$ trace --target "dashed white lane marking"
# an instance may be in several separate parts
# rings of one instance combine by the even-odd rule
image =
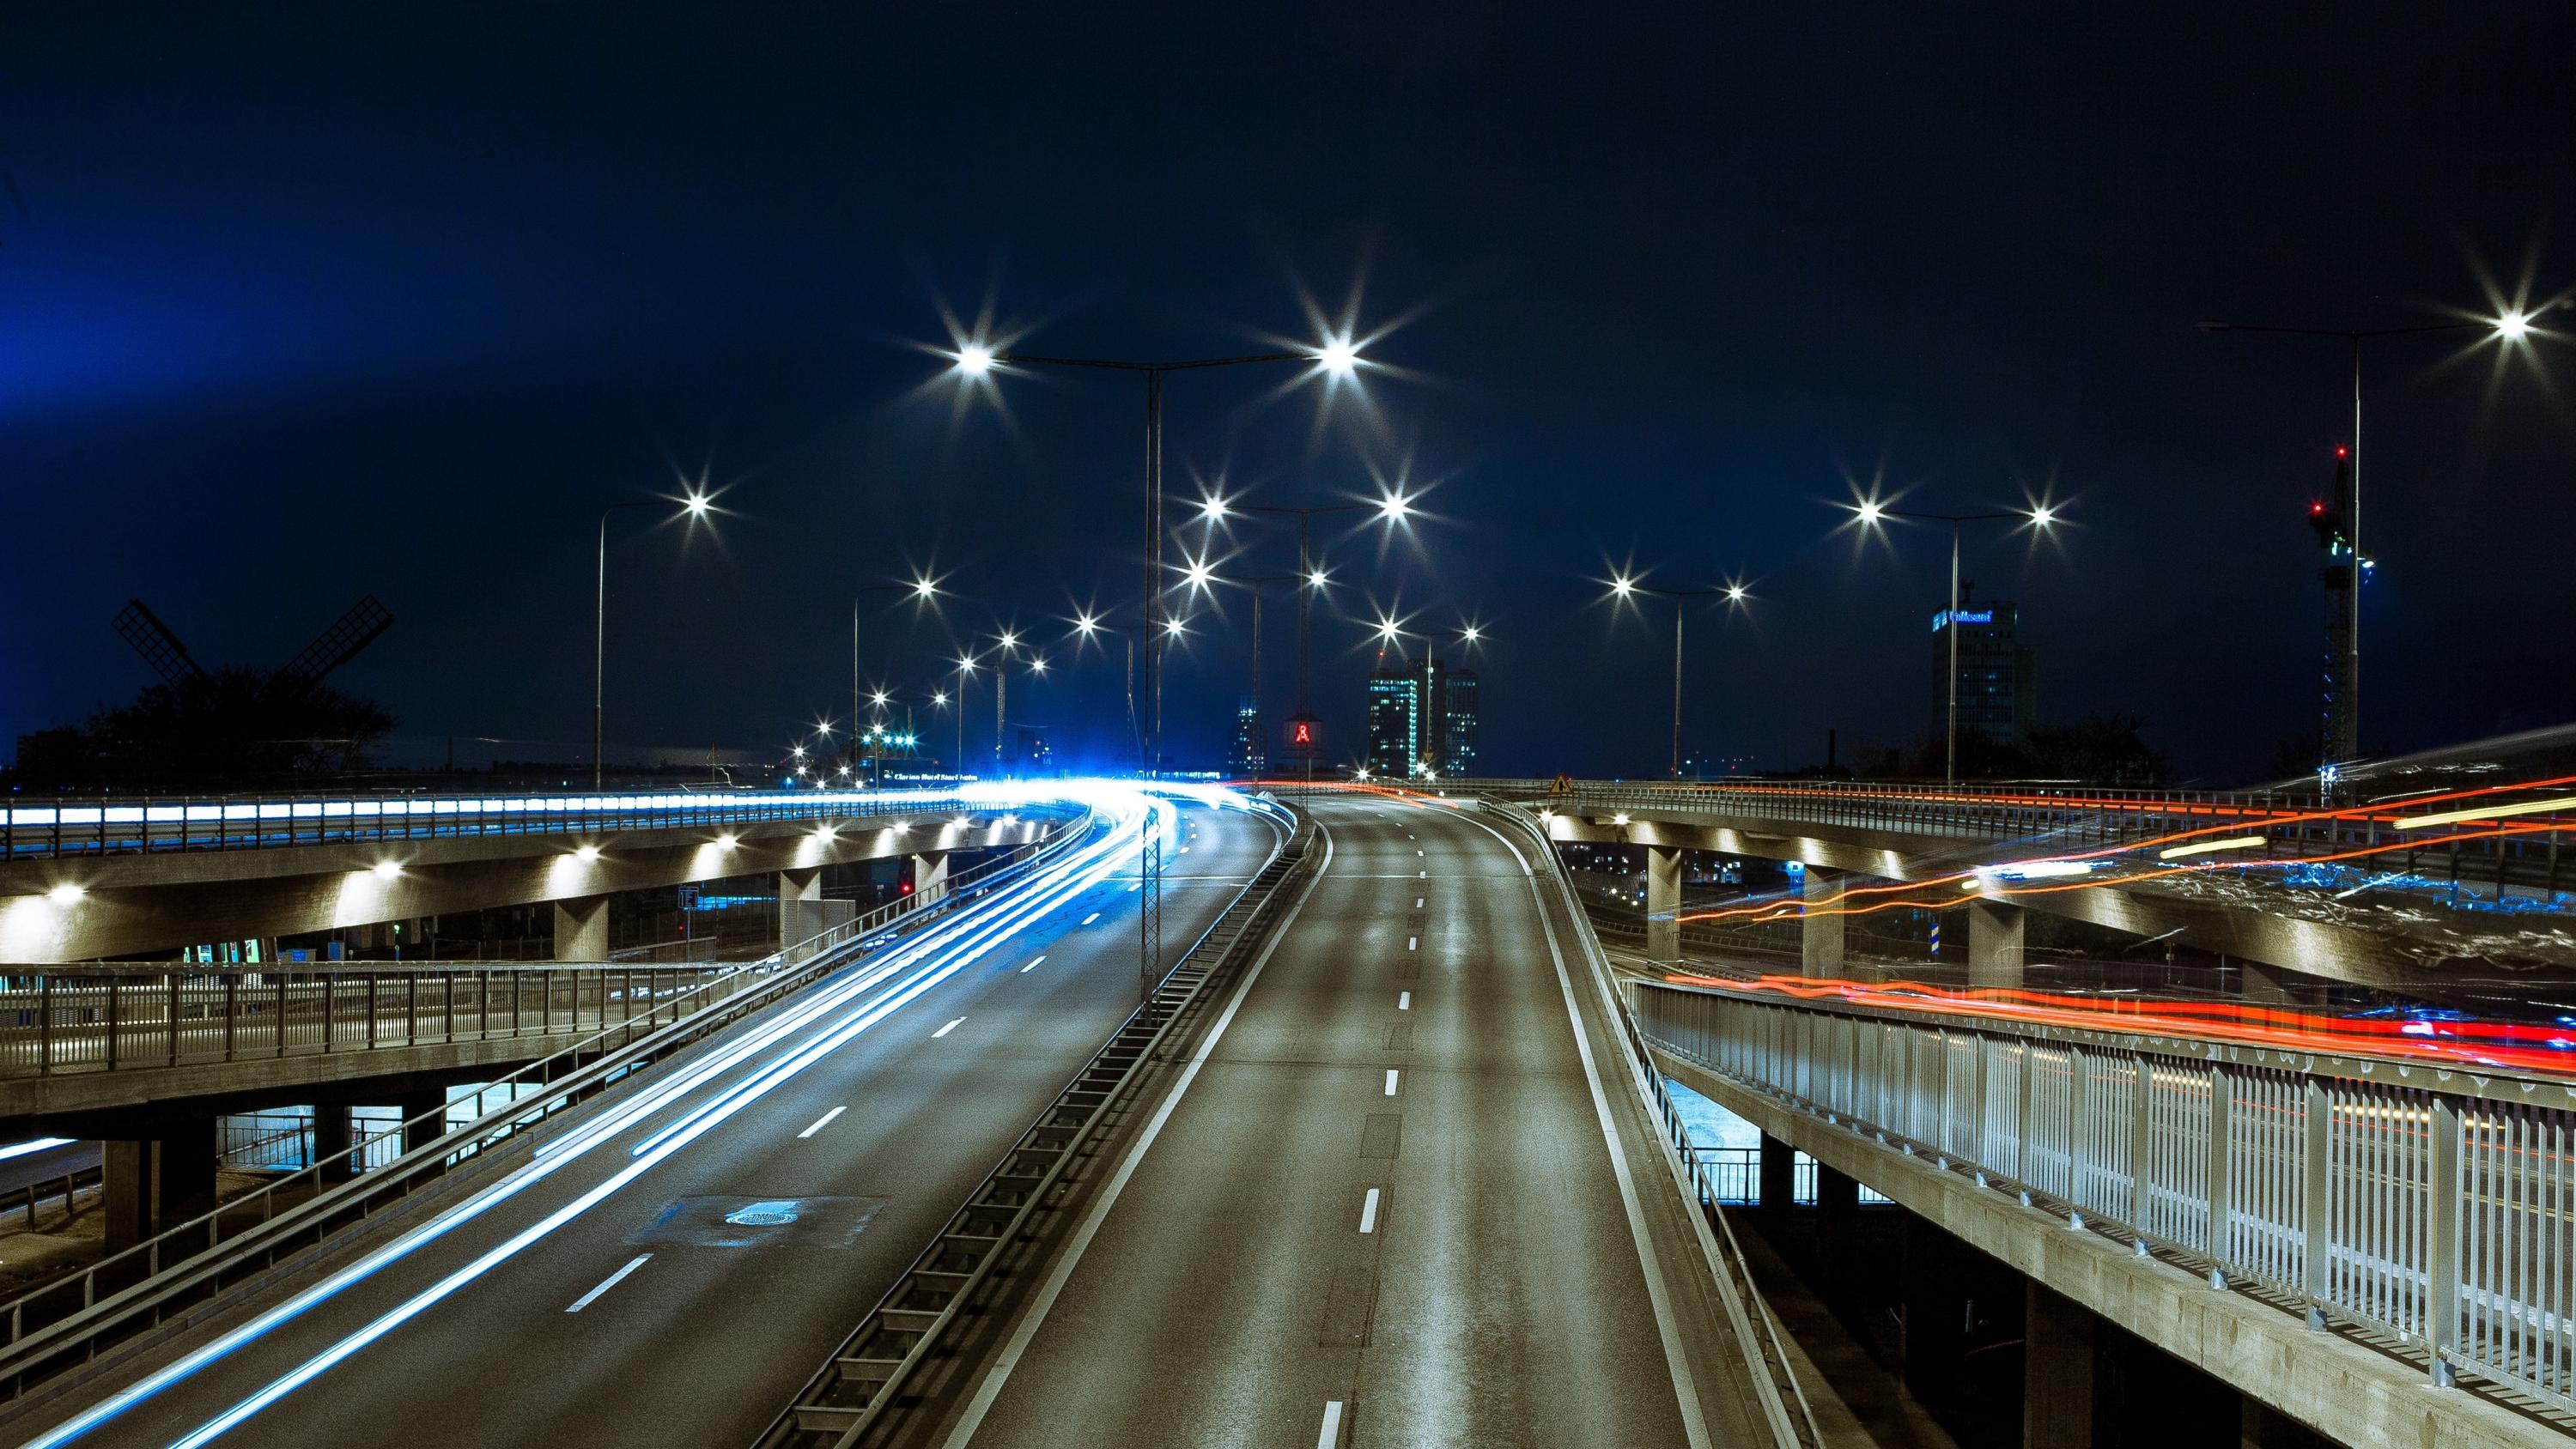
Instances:
[[[1381,1189],[1373,1187],[1366,1191],[1359,1227],[1359,1232],[1363,1234],[1373,1233],[1379,1208]]]
[[[933,1039],[945,1037],[966,1019],[962,1016],[950,1021],[933,1033]]]
[[[1418,950],[1418,937],[1413,937],[1409,936],[1407,950],[1410,952]]]
[[[1417,856],[1421,857],[1425,855],[1425,851],[1421,850],[1417,850]]]
[[[1100,917],[1101,912],[1093,912],[1085,917],[1079,924],[1086,927],[1097,921]]]
[[[1427,878],[1427,869],[1418,872],[1418,878]]]
[[[1046,955],[1042,954],[1031,960],[1021,968],[1020,972],[1024,974],[1034,969],[1046,959]]]
[[[1340,1441],[1340,1430],[1344,1406],[1342,1401],[1326,1401],[1321,1428],[1317,1442],[1317,1449],[1336,1449]]]
[[[1135,892],[1141,890],[1141,881],[1137,882],[1131,883],[1125,888],[1129,892]]]
[[[653,1255],[646,1253],[637,1256],[568,1306],[566,1313],[579,1313],[643,1265]]]
[[[1421,909],[1424,905],[1424,898],[1417,897],[1415,904],[1415,909]]]
[[[810,1139],[835,1119],[846,1111],[846,1104],[831,1109],[807,1128],[797,1134],[799,1140]]]
[[[1398,1010],[1410,1010],[1410,993],[1408,989],[1399,993]]]
[[[1398,1069],[1387,1069],[1385,1077],[1384,1095],[1391,1096],[1396,1095],[1400,1073]]]

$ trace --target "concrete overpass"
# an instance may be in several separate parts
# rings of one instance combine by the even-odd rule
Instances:
[[[2262,792],[2052,790],[1785,782],[1694,784],[1465,780],[1441,786],[1442,793],[1517,802],[1540,814],[1556,841],[1638,845],[1648,849],[1649,954],[1676,955],[1682,850],[1802,862],[1804,899],[1781,912],[1802,920],[1812,974],[1842,975],[1841,929],[1854,910],[1894,903],[1970,908],[1969,970],[1980,985],[2019,984],[2024,911],[2040,911],[2144,937],[2165,936],[2230,957],[2356,984],[2402,989],[2463,960],[2531,969],[2575,966],[2576,917],[2576,810],[2475,817],[2420,831],[2410,822],[2446,811],[2524,805],[2521,795],[2335,808]],[[2306,873],[2356,860],[2392,877],[2362,892],[2289,884]],[[2468,886],[2449,907],[2423,883],[2439,876]],[[1876,889],[1909,881],[1925,888],[1911,893]]]
[[[131,802],[9,807],[0,840],[0,963],[34,965],[168,951],[203,942],[282,936],[511,905],[555,904],[556,959],[599,962],[609,957],[603,901],[616,892],[727,878],[771,876],[782,900],[782,936],[797,940],[824,927],[815,875],[825,865],[912,855],[930,882],[949,851],[1019,845],[1080,808],[1034,790],[992,786],[956,791],[671,792],[654,794]]]

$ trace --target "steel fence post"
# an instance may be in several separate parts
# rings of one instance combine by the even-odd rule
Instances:
[[[2457,1377],[2451,1358],[2458,1348],[2461,1295],[2461,1221],[2464,1187],[2463,1119],[2457,1099],[2438,1093],[2431,1096],[2428,1123],[2430,1134],[2430,1181],[2428,1185],[2426,1333],[2433,1382],[2440,1387],[2453,1387]]]

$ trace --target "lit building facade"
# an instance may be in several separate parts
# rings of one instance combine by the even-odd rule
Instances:
[[[1383,662],[1368,680],[1368,738],[1364,763],[1372,776],[1419,779],[1429,770],[1448,778],[1475,773],[1479,750],[1479,680],[1473,670],[1452,668],[1429,656],[1414,662]]]
[[[1970,602],[1964,596],[1957,615],[1957,727],[1961,737],[1978,737],[2000,747],[2026,739],[2036,717],[2035,654],[2018,636],[2018,605],[2009,601]],[[1944,728],[1948,719],[1951,648],[1949,611],[1940,609],[1933,616],[1933,718],[1936,731]]]

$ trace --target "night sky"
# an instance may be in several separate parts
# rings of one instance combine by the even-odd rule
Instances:
[[[1315,635],[1317,698],[1340,755],[1358,752],[1364,623],[1383,609],[1434,635],[1482,622],[1486,765],[1498,772],[1652,773],[1664,757],[1670,606],[1621,617],[1597,601],[1614,566],[1678,588],[1748,580],[1749,612],[1695,614],[1688,746],[1788,767],[1933,727],[1931,631],[1946,555],[1927,530],[1861,548],[1835,505],[1876,480],[1905,507],[1969,511],[2051,497],[2072,525],[2054,545],[1976,534],[1966,566],[1982,593],[2019,599],[2048,719],[2133,711],[2186,777],[2241,782],[2312,734],[2321,600],[2306,513],[2349,426],[2338,343],[2195,333],[2199,318],[2363,328],[2448,320],[2576,285],[2574,8],[2549,5],[2375,6],[1857,7],[1212,7],[1100,17],[1069,7],[416,7],[407,22],[367,8],[58,7],[13,17],[0,71],[0,737],[75,718],[150,679],[106,621],[139,594],[209,662],[276,663],[367,590],[399,621],[339,682],[383,699],[411,756],[454,734],[563,757],[586,738],[597,510],[705,474],[731,512],[711,538],[620,514],[610,551],[611,745],[777,749],[818,716],[847,719],[851,591],[934,567],[955,593],[935,619],[872,597],[868,672],[924,692],[958,640],[1010,623],[1052,639],[1079,605],[1135,607],[1143,385],[1121,376],[1022,376],[962,408],[938,355],[952,314],[1040,352],[1160,359],[1257,351],[1350,319],[1376,362],[1362,397],[1259,368],[1173,381],[1167,466],[1173,485],[1295,505],[1420,490],[1428,517],[1398,540],[1353,519],[1326,529],[1337,588]],[[2566,553],[2576,534],[2576,310],[2514,356],[2466,335],[2377,343],[2369,361],[2364,749],[2383,754],[2576,718]],[[1176,755],[1214,761],[1244,674],[1250,609],[1234,588],[1176,663],[1167,710]],[[1067,757],[1110,750],[1121,732],[1115,663],[1056,650],[1063,673],[1013,713],[1051,722]],[[1287,534],[1249,526],[1219,543],[1234,575],[1288,571]],[[1272,703],[1289,691],[1285,599],[1268,636]]]

